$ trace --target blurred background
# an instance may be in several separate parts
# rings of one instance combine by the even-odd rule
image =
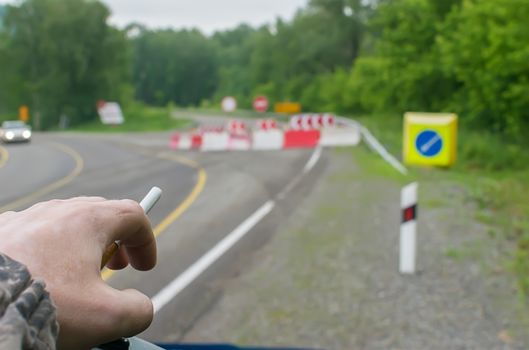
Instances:
[[[298,1],[177,1],[156,1],[149,4],[139,1],[41,1],[16,2],[1,6],[1,115],[12,113],[22,104],[30,104],[38,118],[38,128],[47,129],[57,125],[59,116],[64,113],[70,117],[72,126],[95,119],[95,102],[99,99],[117,99],[127,108],[135,103],[157,106],[215,106],[224,95],[233,95],[239,99],[241,107],[250,108],[254,95],[266,94],[272,102],[286,99],[300,101],[305,110],[344,113],[402,112],[407,110],[446,111],[459,113],[464,124],[492,133],[519,137],[524,134],[529,100],[527,89],[527,31],[524,18],[528,6],[525,1],[466,1],[456,0],[390,1],[330,0]]]
[[[255,96],[266,96],[271,106],[283,101],[299,103],[303,112],[329,112],[362,122],[398,159],[402,158],[402,115],[408,111],[456,113],[459,117],[458,161],[449,169],[414,168],[408,177],[398,177],[367,150],[333,154],[327,186],[305,211],[320,214],[297,217],[306,227],[326,223],[320,230],[331,233],[328,241],[314,234],[311,246],[294,249],[306,258],[323,245],[326,259],[302,276],[299,285],[279,284],[274,291],[256,282],[276,275],[261,266],[240,283],[210,297],[216,302],[223,295],[236,295],[220,304],[218,312],[193,329],[200,316],[194,314],[176,334],[164,329],[150,334],[150,339],[209,341],[218,340],[341,348],[524,349],[529,279],[529,0],[225,0],[149,0],[44,0],[0,1],[0,121],[19,119],[21,105],[28,108],[26,120],[36,132],[51,132],[54,140],[65,132],[167,132],[193,126],[198,116],[219,114],[223,97],[232,96],[237,99],[238,117],[249,117]],[[422,194],[429,222],[423,224],[434,237],[425,248],[429,257],[423,264],[431,285],[414,279],[412,291],[395,278],[386,280],[375,256],[382,241],[374,241],[350,259],[353,249],[342,253],[344,235],[357,229],[369,237],[371,232],[385,231],[392,240],[394,229],[357,223],[371,216],[382,220],[389,209],[378,204],[394,201],[398,207],[397,187],[413,178],[423,181],[431,187]],[[125,117],[125,124],[113,127],[102,125],[97,112],[98,101],[118,101]],[[246,169],[247,159],[194,157],[197,162],[222,163]],[[368,205],[357,208],[356,220],[343,227],[338,224],[351,218],[344,210],[360,198]],[[286,169],[298,162],[294,156],[278,161],[270,154],[270,169],[277,163]],[[373,267],[358,281],[339,276],[353,274],[363,264]],[[259,258],[271,265],[284,243]],[[415,302],[397,311],[400,298],[387,296],[406,295]],[[248,299],[235,291],[252,295],[250,285],[268,292]],[[285,267],[301,258],[294,254],[279,259]],[[224,315],[244,309],[246,317],[224,319]],[[332,286],[332,293],[311,289],[315,284]],[[290,288],[299,299],[277,297]],[[314,314],[296,311],[307,305],[315,306]],[[248,321],[253,308],[259,321],[255,324]],[[370,303],[371,297],[381,299],[385,306]],[[292,224],[287,232],[305,232]],[[348,200],[338,201],[338,194],[349,194]],[[460,310],[444,318],[443,310]],[[196,314],[205,315],[213,301]],[[432,293],[440,298],[420,299]],[[334,276],[338,281],[313,276]],[[67,194],[82,192],[81,186]],[[254,310],[264,300],[262,311]],[[133,283],[116,282],[117,287]],[[278,336],[286,328],[289,335]],[[366,213],[366,207],[379,209]]]

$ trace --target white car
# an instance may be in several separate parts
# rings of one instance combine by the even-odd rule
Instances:
[[[31,129],[28,125],[21,121],[4,121],[1,126],[0,133],[0,138],[4,143],[15,142],[30,142],[32,134]]]

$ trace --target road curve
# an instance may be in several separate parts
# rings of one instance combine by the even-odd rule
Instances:
[[[23,209],[38,201],[55,198],[67,198],[79,195],[96,195],[108,198],[122,198],[141,199],[152,186],[158,186],[164,190],[162,198],[150,214],[153,227],[157,228],[159,253],[158,266],[151,272],[139,272],[128,269],[112,274],[106,273],[105,277],[111,285],[117,288],[135,288],[152,297],[194,263],[266,202],[275,198],[291,184],[297,184],[297,197],[310,189],[310,182],[298,182],[313,150],[301,150],[281,152],[176,153],[167,148],[168,133],[117,135],[36,134],[34,141],[28,145],[9,145],[6,149],[10,157],[0,171],[0,182],[10,185],[0,195],[0,205],[6,208],[20,198],[27,198],[26,202],[17,204],[14,209]],[[223,290],[223,281],[241,271],[256,249],[268,240],[296,200],[292,199],[278,206],[246,236],[156,314],[154,323],[142,336],[153,341],[178,341],[200,316],[210,308]],[[59,185],[46,192],[41,191],[55,183]]]
[[[82,170],[83,164],[82,159],[70,148],[58,143],[46,141],[36,146],[25,144],[13,144],[4,148],[3,157],[5,161],[0,169],[0,182],[4,185],[0,195],[0,212],[22,208],[26,204],[31,203],[33,198],[37,198],[41,195],[50,192],[73,179]]]

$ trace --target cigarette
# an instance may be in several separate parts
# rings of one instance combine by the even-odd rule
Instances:
[[[161,197],[162,191],[159,187],[153,187],[145,197],[141,200],[140,205],[145,213],[148,214]],[[115,241],[106,249],[102,257],[101,269],[103,269],[120,247],[120,241]]]
[[[161,189],[157,187],[153,187],[145,197],[144,197],[140,203],[140,205],[146,214],[148,214],[160,198],[162,193]]]

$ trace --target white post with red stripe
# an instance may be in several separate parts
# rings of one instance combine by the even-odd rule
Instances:
[[[416,244],[417,238],[416,236],[417,218],[418,184],[419,183],[415,182],[403,188],[401,194],[401,199],[402,221],[400,231],[400,255],[399,270],[401,274],[414,274],[416,271]]]

